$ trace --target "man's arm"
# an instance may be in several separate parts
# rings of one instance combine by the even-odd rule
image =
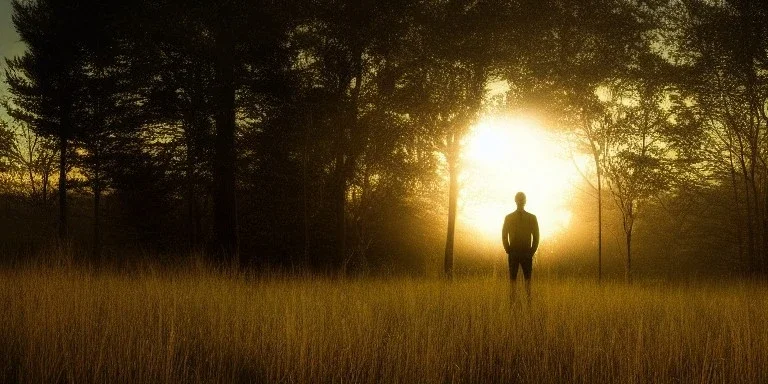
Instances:
[[[532,233],[533,238],[532,247],[532,251],[531,255],[534,255],[537,250],[539,243],[539,228],[536,216],[534,215],[533,214]]]
[[[509,254],[510,250],[510,246],[508,236],[509,233],[508,222],[507,218],[505,218],[502,230],[502,242],[506,253]]]

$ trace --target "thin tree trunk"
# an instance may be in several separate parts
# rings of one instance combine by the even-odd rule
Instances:
[[[598,281],[601,282],[602,280],[602,215],[603,206],[602,201],[602,173],[600,169],[599,163],[597,163],[597,177],[598,209]]]
[[[43,206],[47,206],[48,202],[50,186],[50,177],[53,172],[53,170],[51,166],[53,162],[54,153],[50,153],[46,149],[45,154],[40,163],[40,167],[42,187],[42,196]]]
[[[59,149],[60,153],[59,166],[59,209],[58,234],[59,242],[63,244],[66,242],[68,236],[67,215],[67,161],[68,143],[65,135],[61,135],[59,139]]]
[[[47,204],[48,200],[48,191],[49,175],[47,170],[45,170],[41,173],[42,193],[42,205],[44,206]]]
[[[735,216],[734,220],[736,224],[736,233],[738,245],[738,256],[740,261],[744,257],[743,234],[743,218],[738,188],[738,184],[735,167],[733,159],[733,141],[729,133],[729,161],[734,203],[735,204],[734,215]]]
[[[625,235],[626,245],[625,279],[627,283],[632,283],[632,272],[631,268],[632,264],[632,259],[631,244],[634,222],[634,204],[632,200],[625,202],[623,206],[623,227]]]
[[[185,120],[185,130],[184,134],[185,144],[185,181],[187,213],[187,230],[188,252],[195,253],[201,251],[203,245],[201,241],[202,233],[201,214],[201,210],[197,193],[197,186],[195,174],[196,166],[194,153],[196,149],[195,138],[198,132],[204,129],[205,125],[199,117],[192,113]]]
[[[94,212],[93,227],[93,255],[94,261],[98,261],[100,265],[104,265],[104,260],[102,260],[101,247],[100,224],[100,211],[101,189],[99,176],[97,170],[97,173],[93,189],[94,196],[93,205]]]
[[[762,209],[760,195],[757,184],[756,165],[756,154],[757,149],[753,143],[751,143],[750,166],[749,186],[751,190],[753,198],[753,216],[754,236],[754,253],[757,257],[756,264],[757,269],[754,271],[758,273],[761,269],[761,263],[763,252],[762,246],[763,242],[763,236],[761,228],[762,214]]]
[[[236,267],[240,265],[239,254],[235,170],[236,164],[235,139],[235,79],[234,56],[235,52],[234,35],[230,23],[233,18],[232,11],[228,5],[222,5],[222,18],[216,41],[218,48],[218,54],[216,60],[216,98],[217,102],[215,115],[216,127],[214,171],[214,227],[216,251],[219,255],[221,261],[227,262]]]
[[[33,202],[37,197],[37,189],[34,176],[34,167],[35,161],[34,156],[34,152],[37,147],[38,138],[35,136],[33,140],[33,134],[31,131],[31,127],[27,126],[23,133],[26,144],[26,155],[22,154],[22,150],[15,146],[19,158],[27,170],[27,175],[30,181],[31,195]]]
[[[749,255],[750,273],[755,273],[757,266],[757,251],[755,245],[757,241],[757,235],[755,232],[755,207],[753,204],[753,200],[758,198],[752,192],[751,188],[749,186],[749,174],[744,174],[744,194],[746,203],[747,223],[747,252]]]
[[[303,148],[302,166],[303,186],[303,227],[304,237],[303,258],[302,262],[307,262],[309,259],[310,239],[309,226],[309,190],[308,185],[309,181],[308,168],[308,162],[309,140],[310,130],[314,122],[314,121],[311,111],[308,119],[310,119],[309,124],[305,129]],[[294,263],[292,255],[291,258],[291,267],[294,268]]]
[[[603,220],[602,213],[603,208],[602,199],[602,167],[600,161],[600,151],[596,145],[595,138],[592,132],[590,124],[586,119],[584,122],[584,131],[590,144],[594,162],[596,168],[597,182],[598,208],[598,283],[602,280],[602,218]]]
[[[338,184],[336,213],[337,217],[338,255],[342,264],[342,269],[345,270],[348,262],[346,210],[347,206],[347,182],[352,176],[358,155],[363,148],[361,127],[358,120],[359,102],[363,78],[363,50],[359,42],[351,48],[354,61],[352,68],[352,77],[355,81],[355,86],[350,91],[350,103],[346,111],[349,130],[349,140],[347,140],[344,129],[340,130],[341,136],[339,137],[340,149],[336,163],[342,167]]]
[[[768,196],[766,192],[768,189],[768,180],[763,177],[761,177],[759,190],[757,199],[760,206],[757,227],[758,225],[759,239],[760,243],[758,245],[759,249],[758,254],[758,268],[757,272],[762,276],[768,278]]]
[[[754,214],[753,210],[752,201],[751,190],[749,186],[749,173],[748,173],[744,158],[744,149],[739,138],[740,143],[739,162],[741,173],[744,180],[744,192],[745,210],[747,229],[747,251],[750,267],[750,273],[755,273],[755,261],[756,257],[755,252]]]
[[[337,244],[335,265],[342,266],[346,258],[346,179],[343,175],[343,172],[340,171],[337,177],[335,188],[335,194],[334,198],[335,204],[336,237]]]
[[[34,177],[33,164],[33,160],[31,155],[30,154],[30,159],[27,165],[28,176],[30,181],[31,190],[32,198],[33,202],[37,197],[37,190],[35,181]]]
[[[191,148],[188,142],[187,147],[186,182],[186,193],[188,220],[188,244],[190,252],[195,252],[199,250],[199,239],[200,233],[198,230],[198,226],[199,222],[198,213],[197,198],[195,192],[194,175],[193,177],[194,165],[190,153]]]
[[[631,251],[632,229],[630,228],[626,233],[626,249],[627,255],[626,262],[625,275],[625,279],[627,283],[632,283],[631,266],[632,256]]]
[[[449,175],[449,192],[448,201],[449,205],[447,233],[444,260],[444,272],[446,277],[450,279],[453,275],[454,242],[458,193],[458,143],[455,136],[451,135],[448,142],[448,156],[447,156]]]
[[[347,145],[346,134],[346,128],[344,124],[340,124],[336,130],[335,153],[334,165],[335,171],[331,193],[331,198],[334,215],[335,225],[335,251],[331,258],[330,263],[333,267],[337,268],[342,267],[343,263],[346,258],[346,185],[345,166]]]

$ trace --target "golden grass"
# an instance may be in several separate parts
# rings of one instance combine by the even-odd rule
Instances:
[[[143,274],[133,276],[68,269],[35,268],[0,272],[0,381],[32,383],[53,382],[155,383],[168,382],[545,382],[768,382],[768,290],[758,285],[688,286],[596,284],[572,281],[534,283],[534,296],[530,307],[522,300],[511,300],[508,282],[477,279],[451,282],[399,279],[390,280],[252,279],[204,273]]]

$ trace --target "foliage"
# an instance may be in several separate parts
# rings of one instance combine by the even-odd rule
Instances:
[[[735,228],[721,239],[729,260],[748,260],[751,272],[768,271],[768,228],[766,148],[766,7],[760,2],[572,0],[526,1],[342,1],[276,2],[132,1],[60,3],[52,0],[14,1],[14,23],[28,50],[21,56],[7,59],[10,121],[0,136],[0,166],[14,177],[1,183],[5,191],[46,202],[56,189],[61,240],[68,234],[67,217],[87,217],[91,225],[91,244],[98,259],[103,241],[112,249],[128,246],[155,250],[204,252],[219,262],[361,272],[412,267],[434,259],[446,214],[445,269],[451,271],[460,179],[461,140],[493,102],[501,113],[525,113],[560,131],[573,132],[593,160],[598,179],[598,249],[602,249],[603,185],[609,186],[621,215],[629,267],[632,230],[654,232],[644,213],[663,219],[665,204],[689,200],[687,193],[695,190],[702,199],[715,199],[718,191],[730,191],[729,202],[696,200],[699,207],[720,204]],[[713,233],[716,224],[696,207],[684,214],[675,207],[664,225],[683,216],[702,218],[695,233]],[[496,80],[510,85],[502,103],[486,99],[487,85]],[[92,197],[92,209],[67,208],[67,196],[78,201]],[[411,231],[397,226],[417,222]],[[53,163],[58,160],[58,177],[53,176]],[[71,225],[80,234],[84,227]]]

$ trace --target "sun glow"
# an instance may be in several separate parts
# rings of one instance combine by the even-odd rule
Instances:
[[[539,127],[535,122],[521,118],[499,117],[487,117],[475,125],[467,138],[463,151],[460,202],[460,219],[488,239],[499,239],[504,216],[516,209],[514,198],[515,192],[522,191],[527,195],[526,210],[537,215],[542,238],[550,237],[569,225],[571,214],[569,206],[572,189],[579,176],[575,169],[566,146]]]

